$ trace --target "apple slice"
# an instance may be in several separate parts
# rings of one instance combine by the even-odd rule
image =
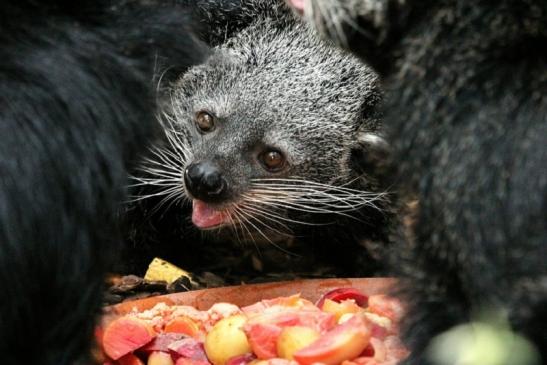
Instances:
[[[277,339],[277,353],[279,357],[290,360],[293,360],[293,356],[295,352],[310,345],[318,339],[320,335],[317,331],[308,327],[294,326],[292,327],[286,327],[282,330]]]
[[[206,336],[204,346],[207,357],[212,364],[217,365],[225,365],[226,362],[233,357],[246,354],[251,352],[251,348],[243,329],[247,319],[244,315],[238,314],[221,320],[216,323]]]
[[[328,365],[338,365],[344,361],[353,359],[360,355],[369,344],[370,336],[370,331],[362,317],[359,315],[355,315],[344,323],[338,325],[333,329],[308,346],[298,351],[293,354],[294,359],[301,365],[310,365],[314,363],[322,363]]]
[[[139,319],[131,317],[120,317],[109,324],[105,330],[103,336],[103,345],[104,351],[109,358],[116,360],[136,350],[152,341],[156,335],[151,326],[147,323]]]

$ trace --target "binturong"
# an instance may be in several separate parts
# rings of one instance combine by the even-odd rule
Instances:
[[[207,61],[184,74],[171,90],[164,115],[166,140],[156,146],[141,168],[146,174],[137,178],[141,184],[160,188],[148,195],[164,197],[164,203],[179,201],[192,206],[191,219],[195,228],[207,233],[208,238],[238,242],[271,243],[283,249],[285,242],[300,243],[310,255],[327,256],[329,261],[342,263],[349,274],[370,273],[373,268],[355,254],[368,251],[354,249],[361,245],[380,247],[387,243],[389,228],[394,222],[388,184],[382,177],[386,169],[389,149],[382,136],[378,108],[381,98],[376,74],[355,57],[323,42],[281,2],[270,1],[273,5],[264,12],[246,3],[245,14],[255,13],[248,25],[237,31],[217,46]]]

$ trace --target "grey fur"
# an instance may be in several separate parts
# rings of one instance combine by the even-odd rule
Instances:
[[[215,206],[219,209],[226,209],[242,227],[231,234],[232,239],[250,238],[255,241],[273,240],[287,235],[312,236],[311,240],[328,242],[331,233],[341,240],[354,241],[363,238],[386,242],[391,213],[383,182],[367,159],[376,149],[387,150],[381,135],[377,108],[381,98],[376,74],[354,57],[320,40],[308,26],[282,7],[278,15],[258,10],[254,22],[215,48],[206,62],[189,70],[172,89],[169,111],[166,115],[167,131],[172,143],[158,149],[157,154],[167,156],[167,150],[180,149],[177,158],[167,158],[170,172],[179,171],[178,180],[165,191],[184,198],[189,196],[180,186],[181,174],[190,162],[211,160],[221,168],[230,188],[230,198]],[[268,172],[257,162],[257,155],[267,147],[277,148],[288,156],[289,169],[276,175]],[[218,118],[217,130],[208,134],[199,133],[194,123],[195,113],[206,109]],[[336,223],[329,228],[313,227],[314,234],[301,231],[302,225]],[[153,184],[156,177],[140,181]]]

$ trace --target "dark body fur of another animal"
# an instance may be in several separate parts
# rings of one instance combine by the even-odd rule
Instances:
[[[125,197],[126,171],[157,130],[154,71],[170,66],[179,71],[202,59],[204,48],[188,30],[189,20],[187,11],[170,2],[106,1],[50,1],[41,3],[32,1],[8,1],[1,4],[0,34],[0,280],[4,286],[0,309],[0,355],[2,364],[24,364],[67,365],[88,357],[96,315],[100,312],[104,276],[119,248],[120,236],[117,227],[117,213]]]
[[[382,141],[378,107],[381,96],[376,83],[376,75],[355,58],[319,41],[281,0],[248,0],[244,1],[197,1],[197,14],[208,26],[202,34],[204,40],[217,47],[205,64],[191,69],[171,92],[171,127],[188,140],[189,153],[195,161],[211,160],[234,177],[229,184],[236,192],[221,203],[229,204],[253,204],[244,216],[246,228],[240,226],[238,232],[201,235],[190,221],[191,207],[189,202],[173,204],[174,197],[155,210],[166,195],[184,197],[183,172],[191,161],[173,162],[174,166],[161,166],[161,157],[149,155],[158,162],[148,166],[165,172],[158,182],[172,188],[165,195],[141,202],[132,209],[134,229],[127,255],[142,261],[135,264],[142,269],[147,262],[141,259],[147,255],[135,255],[135,249],[144,249],[167,258],[190,270],[198,270],[208,263],[195,259],[207,251],[212,251],[208,261],[228,262],[224,250],[235,252],[255,251],[267,263],[264,271],[312,273],[316,268],[333,268],[327,273],[341,276],[378,274],[379,266],[360,245],[366,241],[379,251],[389,240],[388,234],[395,221],[389,194],[365,206],[357,195],[346,203],[360,206],[343,214],[325,214],[311,213],[297,209],[313,204],[312,198],[327,200],[327,194],[311,194],[308,202],[301,201],[286,211],[277,212],[276,208],[283,204],[290,205],[290,196],[282,194],[285,189],[297,194],[298,185],[277,186],[277,206],[266,204],[273,195],[257,195],[252,203],[240,197],[268,188],[267,184],[296,176],[318,183],[300,190],[319,188],[329,191],[318,184],[344,184],[358,194],[369,192],[371,197],[388,190],[390,184],[385,180],[386,147]],[[285,150],[292,163],[288,172],[269,174],[259,167],[249,151],[272,145]],[[197,134],[192,119],[194,114],[203,108],[219,116],[219,135],[214,137]],[[277,252],[277,264],[271,261],[272,257],[266,241],[288,228],[294,240],[286,247],[282,238],[275,243],[301,257]],[[249,242],[239,247],[230,243],[245,237],[249,230],[257,241],[262,241],[267,245],[257,248]],[[259,188],[253,187],[252,178],[272,178]],[[159,193],[153,187],[137,193],[141,195]],[[229,263],[227,269],[230,273],[243,269]],[[165,143],[172,155],[184,154]],[[328,210],[329,206],[317,202],[318,209]],[[172,176],[171,186],[164,180]],[[339,202],[334,200],[329,203],[333,206]]]
[[[471,320],[478,310],[500,308],[508,310],[513,329],[532,339],[546,362],[547,284],[547,4],[544,0],[510,1],[373,1],[355,0],[343,2],[318,0],[312,2],[315,12],[322,8],[325,20],[336,14],[347,21],[342,27],[349,48],[378,70],[386,90],[385,121],[389,142],[393,144],[400,168],[399,181],[404,192],[418,196],[420,203],[410,242],[401,243],[393,264],[396,273],[404,278],[404,297],[411,306],[406,329],[406,338],[414,353],[408,363],[427,364],[423,351],[431,338],[457,324]],[[321,31],[333,38],[337,38],[336,30],[323,21],[315,24]]]

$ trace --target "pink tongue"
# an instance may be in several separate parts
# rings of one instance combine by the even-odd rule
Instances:
[[[205,203],[199,200],[193,200],[193,204],[192,221],[197,227],[202,229],[214,227],[220,225],[224,222],[225,218],[222,212],[214,209]]]
[[[301,13],[305,12],[304,11],[305,3],[306,0],[288,0],[288,2],[293,8]]]

